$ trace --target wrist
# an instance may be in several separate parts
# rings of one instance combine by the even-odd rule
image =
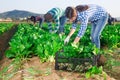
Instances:
[[[80,38],[81,37],[76,37],[73,43],[76,44],[79,42]]]
[[[53,30],[49,30],[50,34],[52,31]]]
[[[55,34],[57,31],[58,30],[54,30]]]
[[[67,37],[68,38],[70,38],[69,34]]]

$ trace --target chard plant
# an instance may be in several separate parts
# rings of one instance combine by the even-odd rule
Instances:
[[[35,55],[39,56],[42,62],[51,60],[51,58],[54,58],[56,52],[62,47],[63,43],[63,41],[60,41],[63,39],[59,39],[61,38],[56,34],[51,34],[48,32],[43,30],[36,26],[37,27],[27,24],[19,24],[17,33],[15,34],[9,43],[10,45],[9,49],[6,52],[6,56],[9,58],[13,58],[18,56],[21,57],[32,57],[30,56]]]

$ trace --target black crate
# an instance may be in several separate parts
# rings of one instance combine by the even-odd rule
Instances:
[[[95,54],[93,57],[89,58],[73,58],[75,57],[71,58],[67,58],[63,56],[59,56],[61,51],[58,51],[55,56],[55,70],[62,70],[73,71],[77,71],[84,72],[90,68],[91,67],[95,65],[97,65],[97,61],[99,57],[98,55],[96,56]]]

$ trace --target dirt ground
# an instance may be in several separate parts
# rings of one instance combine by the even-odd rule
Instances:
[[[110,66],[110,65],[106,67],[104,67],[104,71],[110,76],[114,77],[116,80],[120,80],[120,48],[117,49],[115,49],[110,55],[113,57],[111,58],[107,57],[110,58],[108,59],[114,62],[110,62],[114,65],[112,66]],[[110,69],[107,67],[112,67]],[[109,63],[109,62],[108,61],[108,63]]]
[[[85,74],[84,73],[74,72],[70,72],[59,70],[55,70],[54,67],[55,65],[53,61],[53,63],[49,62],[41,63],[39,58],[38,57],[34,57],[29,59],[28,60],[23,62],[22,67],[16,71],[12,68],[16,68],[14,67],[16,66],[11,64],[12,60],[8,59],[4,57],[1,61],[0,64],[2,64],[0,68],[0,70],[1,72],[3,68],[7,66],[8,66],[8,71],[4,74],[3,75],[3,79],[0,80],[105,80],[104,75],[106,75],[106,80],[118,80],[116,79],[115,79],[105,73],[101,75],[96,75],[90,78],[85,78]],[[7,75],[10,74],[11,74],[11,76]]]
[[[26,59],[22,61],[18,61],[17,63],[13,62],[14,59],[9,59],[5,57],[3,57],[3,58],[0,62],[0,72],[2,71],[5,73],[3,74],[2,75],[2,79],[0,79],[1,80],[120,80],[120,64],[117,66],[113,66],[113,67],[109,69],[108,66],[103,67],[104,71],[103,73],[99,75],[95,75],[89,78],[87,78],[85,77],[85,73],[73,72],[66,71],[60,70],[55,70],[55,62],[47,62],[41,63],[39,58],[36,56],[34,56],[34,57]],[[115,60],[120,62],[120,55],[119,55],[116,53],[114,53],[113,57]],[[6,67],[9,69],[5,70],[7,72],[4,72],[4,68]],[[118,52],[119,54],[119,49]],[[19,65],[20,64],[22,65]]]
[[[14,26],[8,31],[1,35],[0,36],[0,59],[1,59],[3,55],[5,50],[8,48],[9,44],[8,43],[11,38],[17,30],[17,25],[19,24],[14,24],[16,25],[12,25]]]
[[[120,72],[120,65],[119,67],[115,67],[111,70],[110,70],[106,68],[105,72],[104,72],[100,75],[95,75],[90,78],[86,78],[85,75],[85,73],[74,72],[70,72],[61,70],[55,70],[55,62],[47,62],[41,63],[39,58],[36,56],[34,56],[34,57],[26,59],[22,61],[12,62],[15,60],[13,59],[9,59],[5,57],[3,57],[3,58],[0,62],[0,80],[118,80],[120,79],[119,74],[120,76],[119,70]]]

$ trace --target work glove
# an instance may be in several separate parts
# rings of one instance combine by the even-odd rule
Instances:
[[[63,33],[59,33],[59,36],[61,40],[64,34],[65,36],[65,33],[61,32]]]
[[[64,39],[64,44],[70,43],[69,42],[70,36],[67,36],[65,40]]]
[[[49,30],[49,32],[54,34],[55,32],[56,34],[57,30],[51,31],[53,30]]]
[[[55,33],[57,33],[57,30],[52,31]]]
[[[48,31],[51,33],[54,31],[50,30]]]

